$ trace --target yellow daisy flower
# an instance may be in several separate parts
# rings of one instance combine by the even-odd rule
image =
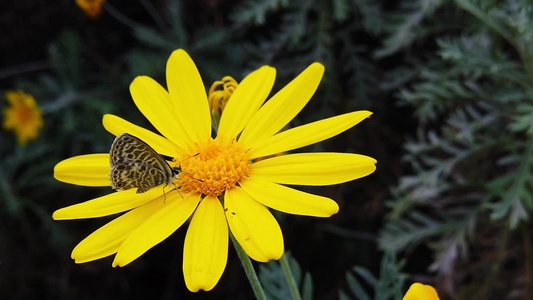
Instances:
[[[139,76],[130,84],[130,92],[137,107],[162,135],[157,134],[113,115],[104,115],[103,126],[112,134],[128,133],[144,141],[160,154],[174,158],[171,167],[181,167],[182,171],[174,184],[180,188],[178,192],[173,185],[153,188],[144,193],[136,193],[136,189],[121,191],[58,210],[52,215],[55,220],[99,217],[130,210],[94,232],[76,246],[71,257],[78,263],[88,262],[117,253],[112,266],[125,266],[166,238],[190,218],[190,222],[184,242],[183,269],[186,286],[190,291],[209,290],[215,286],[224,271],[228,253],[228,227],[238,242],[251,258],[260,262],[280,259],[284,250],[283,236],[279,225],[267,207],[286,213],[320,217],[329,217],[338,211],[338,204],[331,199],[290,188],[284,185],[305,185],[316,186],[337,184],[366,176],[374,171],[376,160],[363,155],[344,153],[308,153],[288,154],[257,161],[260,158],[306,146],[334,136],[350,128],[371,115],[369,111],[356,111],[279,132],[304,107],[316,90],[324,72],[324,66],[315,62],[265,103],[274,82],[276,70],[269,66],[264,66],[248,75],[235,89],[222,114],[216,137],[212,138],[211,114],[203,82],[193,61],[184,50],[176,50],[170,55],[166,70],[168,92],[151,77]],[[88,186],[109,186],[109,153],[76,156],[58,163],[54,170],[55,179],[65,182]]]
[[[403,298],[403,300],[438,300],[440,299],[435,289],[430,285],[426,285],[416,282],[417,283],[413,283]]]
[[[86,15],[92,19],[96,19],[100,16],[102,11],[102,7],[105,1],[106,0],[76,0],[76,4],[84,11]]]
[[[10,106],[4,109],[4,120],[3,127],[7,130],[13,130],[17,136],[17,140],[20,145],[24,145],[38,137],[39,132],[43,125],[42,112],[38,106],[33,96],[21,91],[8,91],[6,94],[6,98]]]

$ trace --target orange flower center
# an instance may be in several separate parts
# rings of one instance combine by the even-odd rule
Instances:
[[[15,109],[16,118],[19,124],[26,124],[33,120],[33,112],[32,108],[25,105],[17,105]]]
[[[219,196],[226,190],[230,189],[246,176],[249,170],[250,161],[246,149],[239,143],[232,141],[228,141],[219,136],[215,139],[210,139],[203,143],[197,144],[191,149],[189,157],[184,160],[180,163],[182,171],[179,175],[179,179],[175,183],[181,187],[180,191],[187,193],[188,192],[195,191],[205,195]]]

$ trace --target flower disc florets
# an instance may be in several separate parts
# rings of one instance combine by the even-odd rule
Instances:
[[[181,163],[182,172],[179,177],[180,179],[175,183],[181,186],[181,191],[186,193],[192,191],[196,191],[204,195],[209,195],[218,196],[222,194],[227,190],[233,187],[246,176],[249,170],[250,161],[248,157],[246,149],[240,144],[234,141],[229,141],[224,139],[219,136],[215,139],[210,139],[204,143],[196,145],[190,152],[190,157]]]

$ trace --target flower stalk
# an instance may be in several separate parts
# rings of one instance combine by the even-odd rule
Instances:
[[[236,250],[238,256],[241,261],[243,267],[256,297],[256,299],[261,300],[265,300],[267,299],[263,289],[253,266],[251,261],[249,257],[240,245],[236,240],[234,236],[230,233],[231,240]]]
[[[286,279],[293,300],[301,300],[301,298],[296,281],[291,270],[287,257],[288,256],[284,254],[280,259],[279,261]]]

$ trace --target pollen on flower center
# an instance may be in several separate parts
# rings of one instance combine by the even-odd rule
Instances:
[[[233,141],[228,141],[218,136],[216,139],[210,139],[204,143],[197,144],[192,148],[188,158],[181,162],[182,173],[180,173],[179,178],[175,183],[181,187],[181,191],[185,192],[196,191],[202,194],[207,195],[220,196],[224,191],[233,187],[243,178],[247,175],[250,163],[247,152],[241,144]]]

